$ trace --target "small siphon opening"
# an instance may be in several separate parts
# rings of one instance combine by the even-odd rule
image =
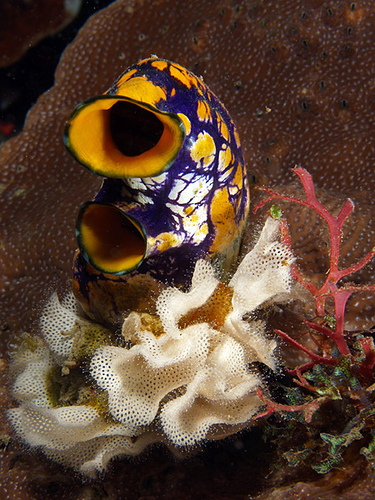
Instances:
[[[119,101],[110,108],[110,117],[109,122],[110,132],[114,143],[120,152],[126,156],[133,157],[137,156],[153,148],[159,141],[163,133],[164,127],[162,123],[155,114],[135,104],[125,101]]]
[[[114,206],[96,204],[94,203],[87,206],[83,213],[79,229],[80,237],[81,249],[88,258],[90,263],[99,270],[110,273],[123,274],[133,269],[139,265],[143,259],[146,249],[146,243],[143,235],[132,220]]]

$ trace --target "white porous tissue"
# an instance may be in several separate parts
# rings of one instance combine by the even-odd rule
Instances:
[[[14,357],[13,370],[13,395],[20,405],[9,411],[9,417],[18,435],[31,446],[38,446],[52,459],[88,475],[105,470],[110,460],[117,456],[138,454],[148,445],[161,440],[176,452],[209,440],[229,435],[250,424],[262,405],[255,389],[262,384],[261,375],[248,367],[255,362],[262,362],[274,370],[276,341],[265,335],[263,322],[251,318],[251,313],[264,305],[284,298],[290,291],[292,283],[290,268],[294,259],[290,251],[279,239],[279,221],[268,218],[256,245],[245,257],[230,281],[225,285],[218,280],[210,263],[203,260],[197,261],[190,288],[187,292],[171,287],[165,289],[157,299],[156,313],[132,312],[124,319],[121,336],[112,335],[103,327],[78,316],[73,296],[68,296],[61,304],[54,294],[42,313],[40,324],[43,338],[21,343]]]

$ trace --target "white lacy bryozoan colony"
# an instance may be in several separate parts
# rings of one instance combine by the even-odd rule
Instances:
[[[114,456],[139,454],[150,443],[162,441],[175,449],[194,445],[207,439],[235,432],[249,422],[262,405],[254,390],[262,383],[259,377],[249,370],[249,364],[258,360],[275,369],[274,351],[276,343],[264,335],[264,325],[259,321],[243,320],[244,315],[290,292],[291,283],[290,268],[293,258],[290,252],[279,240],[279,223],[269,217],[255,247],[244,259],[228,285],[220,284],[210,263],[202,260],[197,262],[189,291],[185,293],[175,288],[167,288],[158,298],[156,316],[133,312],[125,319],[122,332],[124,342],[101,341],[89,351],[89,391],[101,393],[101,399],[68,398],[62,402],[51,397],[52,373],[58,369],[62,378],[72,376],[74,363],[72,355],[80,331],[91,330],[101,331],[99,338],[103,339],[106,330],[76,315],[75,301],[70,295],[60,304],[56,296],[52,297],[41,316],[41,329],[45,340],[27,347],[21,344],[13,365],[15,377],[13,393],[20,406],[9,411],[9,416],[18,435],[31,446],[39,446],[51,458],[86,474],[93,474],[104,469]],[[84,386],[78,393],[88,391]]]

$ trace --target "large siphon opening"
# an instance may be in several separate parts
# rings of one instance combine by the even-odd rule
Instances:
[[[125,101],[119,101],[111,107],[110,112],[109,126],[112,139],[119,151],[126,156],[132,157],[137,156],[153,148],[158,142],[163,134],[164,128],[162,123],[155,114],[135,104]]]

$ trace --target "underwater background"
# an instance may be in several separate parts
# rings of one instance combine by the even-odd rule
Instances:
[[[253,187],[265,184],[299,196],[301,192],[290,170],[297,164],[310,170],[319,194],[334,211],[351,195],[356,205],[353,222],[345,227],[347,264],[371,249],[374,243],[373,192],[375,182],[373,165],[375,92],[374,75],[375,12],[371,1],[349,1],[296,0],[285,2],[234,1],[206,2],[202,0],[186,5],[176,1],[143,2],[119,1],[103,17],[92,20],[69,49],[54,81],[53,75],[62,50],[71,42],[87,18],[112,2],[85,2],[76,19],[62,31],[31,48],[20,61],[0,70],[1,131],[4,141],[22,130],[25,114],[41,93],[56,84],[55,90],[43,97],[30,115],[25,131],[1,150],[2,278],[3,293],[1,308],[2,347],[1,370],[2,381],[1,400],[3,408],[11,406],[7,378],[9,360],[6,353],[14,335],[21,330],[35,331],[41,306],[55,287],[64,292],[71,279],[72,256],[76,245],[73,229],[79,204],[96,193],[100,181],[90,178],[62,149],[62,127],[74,107],[85,98],[102,93],[127,66],[153,54],[174,60],[201,76],[225,104],[238,126],[252,189],[253,205],[258,196]],[[299,468],[277,459],[285,452],[274,439],[271,422],[267,439],[262,424],[221,442],[206,444],[204,451],[182,461],[172,457],[165,448],[155,448],[138,457],[114,462],[105,478],[85,482],[74,473],[48,461],[41,453],[27,451],[13,436],[4,414],[2,420],[0,483],[3,498],[37,499],[70,498],[142,498],[293,499],[314,498],[373,499],[374,483],[371,468],[355,448],[347,451],[344,462],[323,476],[303,463]],[[290,209],[290,228],[301,267],[318,277],[324,274],[328,236],[315,214],[304,215]],[[373,295],[363,295],[349,303],[348,324],[352,330],[371,329],[375,320]],[[291,313],[282,307],[271,314],[270,325],[299,333],[298,321],[305,312],[291,306]],[[252,246],[264,220],[250,218],[243,248]],[[374,264],[356,276],[358,284],[371,282]],[[334,405],[325,409],[323,415],[328,422],[334,414]],[[316,229],[307,232],[307,221]],[[321,252],[324,265],[316,256]],[[271,386],[274,375],[268,374]],[[298,356],[294,350],[289,358]]]

